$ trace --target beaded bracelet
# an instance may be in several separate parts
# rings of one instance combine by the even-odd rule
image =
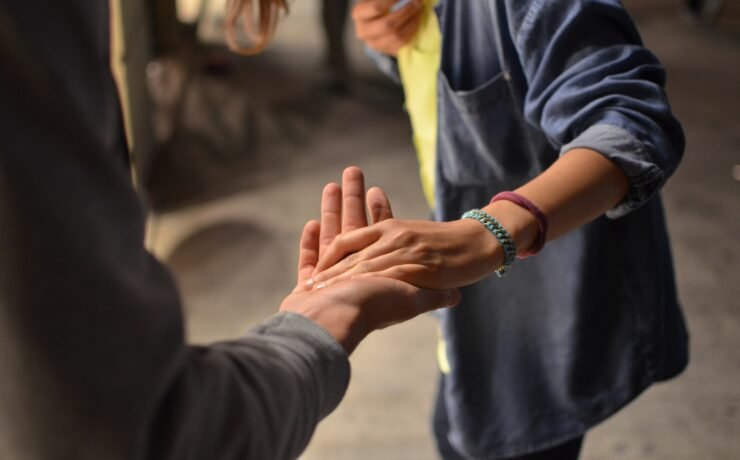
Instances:
[[[503,265],[495,271],[496,275],[500,277],[504,276],[516,259],[516,250],[514,242],[512,238],[500,223],[487,213],[479,209],[473,209],[462,214],[462,218],[468,218],[476,220],[482,223],[494,236],[503,247],[505,256]]]
[[[548,220],[545,214],[532,202],[520,194],[513,192],[506,191],[497,194],[491,199],[490,204],[502,200],[510,201],[527,210],[536,218],[538,227],[538,232],[536,237],[530,248],[516,257],[521,259],[538,254],[543,248],[547,240],[548,226]]]

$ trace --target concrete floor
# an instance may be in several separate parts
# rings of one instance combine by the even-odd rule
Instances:
[[[249,60],[231,58],[213,51],[178,61],[163,61],[150,72],[159,109],[156,118],[159,137],[170,137],[157,160],[151,182],[153,200],[160,211],[152,221],[149,244],[172,268],[182,288],[191,340],[201,342],[240,335],[248,326],[273,313],[292,287],[298,235],[305,220],[317,217],[321,187],[327,182],[339,180],[342,168],[353,163],[365,169],[369,185],[381,185],[389,194],[399,218],[423,218],[428,214],[419,188],[409,129],[398,91],[378,76],[364,60],[358,44],[351,45],[357,78],[349,96],[341,98],[324,91],[320,61],[320,33],[315,16],[316,2],[294,2],[292,14],[282,25],[277,42],[266,55]],[[582,459],[740,459],[740,271],[740,35],[724,22],[714,31],[697,28],[680,13],[678,2],[657,1],[632,3],[644,40],[668,68],[670,99],[687,132],[688,146],[683,164],[666,187],[664,197],[669,220],[681,296],[691,333],[691,364],[683,376],[654,387],[620,413],[595,429],[587,437]],[[375,333],[352,355],[353,379],[341,407],[321,424],[303,460],[436,459],[428,423],[436,376],[435,352],[436,326],[431,318],[423,317],[404,325]]]

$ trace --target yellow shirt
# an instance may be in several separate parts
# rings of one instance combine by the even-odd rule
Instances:
[[[440,64],[441,48],[441,35],[436,15],[433,9],[437,0],[424,0],[424,8],[419,28],[413,40],[398,52],[397,60],[405,95],[406,107],[413,129],[413,140],[417,153],[423,190],[430,207],[434,209],[434,196],[437,120],[437,76]]]

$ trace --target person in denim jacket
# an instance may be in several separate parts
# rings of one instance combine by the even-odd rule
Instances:
[[[688,363],[687,333],[677,297],[669,242],[659,191],[679,163],[685,146],[682,128],[671,112],[664,89],[666,74],[658,59],[644,47],[634,23],[618,0],[548,1],[441,0],[429,10],[439,26],[439,68],[431,97],[436,97],[433,205],[436,222],[392,220],[339,236],[319,262],[312,284],[320,286],[353,276],[390,276],[427,288],[463,287],[460,307],[439,313],[443,338],[442,367],[434,424],[439,450],[445,459],[577,458],[585,432],[629,403],[651,384],[678,375]],[[415,0],[399,10],[391,0],[363,0],[355,6],[353,14],[357,32],[382,68],[398,80],[397,52],[412,40],[424,16],[424,2]],[[534,212],[511,201],[488,202],[501,191],[514,191],[543,213],[549,224],[546,246],[536,256],[517,261],[504,278],[489,276],[505,263],[506,249],[479,221],[459,218],[463,212],[479,207],[508,231],[519,255],[527,254],[544,232]]]

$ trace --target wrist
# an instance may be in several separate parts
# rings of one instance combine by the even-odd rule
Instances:
[[[455,222],[459,229],[459,233],[465,240],[471,244],[480,261],[480,267],[476,267],[476,272],[490,275],[502,266],[503,266],[505,258],[505,251],[503,247],[500,243],[482,223],[474,219],[464,218]]]
[[[512,202],[501,200],[491,204],[481,209],[496,219],[509,234],[514,242],[518,254],[524,253],[532,246],[539,231],[536,217],[529,211]]]
[[[285,299],[281,306],[279,311],[296,313],[308,319],[322,328],[339,343],[349,356],[368,333],[368,332],[360,312],[355,306],[343,303],[335,299],[326,299],[317,292],[308,291],[298,295],[294,294]]]
[[[360,320],[358,313],[353,314],[352,309],[341,305],[328,308],[309,308],[299,313],[306,317],[327,331],[344,349],[350,355],[367,334],[366,329]]]

